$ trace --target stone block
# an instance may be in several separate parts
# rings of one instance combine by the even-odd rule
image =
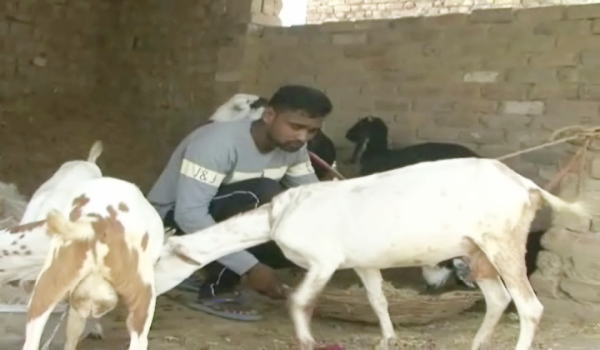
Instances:
[[[582,303],[566,298],[553,298],[544,296],[540,296],[539,299],[544,307],[544,318],[553,317],[559,318],[563,320],[566,319],[576,320],[580,322],[600,322],[600,306],[589,303]],[[566,346],[567,349],[572,347]]]
[[[574,253],[572,244],[577,240],[580,234],[568,230],[564,228],[553,226],[544,234],[541,240],[541,244],[544,249],[563,258],[571,258]],[[549,272],[554,271],[550,267]],[[541,269],[545,274],[545,269]],[[552,224],[556,226],[556,223]]]
[[[597,36],[593,35],[579,35],[575,36],[571,35],[561,35],[557,37],[556,48],[560,50],[564,50],[566,52],[574,52],[588,49],[596,47],[597,41]]]
[[[539,254],[536,263],[537,270],[544,276],[550,278],[559,279],[563,274],[563,260],[559,254],[545,250],[539,251]]]
[[[544,296],[549,297],[556,298],[560,297],[559,287],[560,279],[555,277],[549,277],[542,275],[539,271],[535,271],[529,278],[530,282],[535,293],[539,296]]]
[[[600,34],[600,19],[596,19],[593,21],[592,28],[592,33],[595,34]]]
[[[485,157],[493,158],[503,156],[514,152],[519,150],[519,147],[512,145],[492,145],[480,145],[480,154]]]
[[[596,179],[600,179],[600,156],[596,155],[593,155],[591,160],[590,163],[590,175],[594,178]]]
[[[460,129],[456,128],[445,127],[441,127],[436,125],[432,125],[428,127],[424,126],[417,129],[417,138],[425,140],[434,141],[453,141],[458,139],[460,134]]]
[[[581,117],[598,117],[600,112],[600,102],[590,101],[559,100],[551,100],[546,103],[546,110],[548,114],[559,115],[571,115]]]
[[[471,113],[492,113],[497,111],[498,107],[498,102],[494,101],[486,100],[480,100],[471,99],[467,100],[463,100],[457,101],[454,105],[454,109],[456,112]]]
[[[572,255],[573,270],[576,276],[580,277],[584,281],[595,282],[600,283],[600,261],[598,258],[598,252],[600,248],[600,236],[588,234],[582,234],[576,241],[571,243],[573,246],[573,257]]]
[[[558,81],[557,70],[556,68],[533,68],[517,68],[509,70],[508,79],[509,82],[518,83],[535,83],[542,84],[555,83]]]
[[[453,110],[455,102],[454,101],[435,99],[419,99],[414,102],[413,106],[415,111],[432,112],[450,112]]]
[[[578,52],[566,52],[558,50],[550,50],[542,53],[536,54],[531,56],[530,63],[531,65],[537,67],[557,67],[562,66],[577,65]]]
[[[481,94],[482,98],[486,99],[495,100],[523,100],[527,98],[528,92],[530,88],[528,85],[522,84],[512,84],[501,83],[497,84],[486,84],[481,87]]]
[[[333,44],[341,46],[348,45],[363,44],[367,43],[368,39],[366,33],[340,33],[333,35],[332,40]]]
[[[497,82],[500,72],[496,71],[477,71],[473,72],[466,73],[463,77],[464,82],[487,83],[493,83]]]
[[[501,111],[505,114],[526,115],[543,115],[545,108],[545,103],[541,101],[506,101],[502,103]]]
[[[512,9],[486,9],[484,10],[474,10],[468,17],[469,21],[475,23],[505,23],[512,22],[514,17]]]
[[[585,86],[581,86],[578,92],[578,97],[581,99],[596,100],[600,100],[600,85],[583,85]]]
[[[546,22],[538,24],[534,27],[533,32],[535,35],[556,36],[563,36],[567,37],[582,35],[587,35],[591,34],[592,27],[591,22],[587,21],[579,20],[562,21],[557,21]]]
[[[434,122],[438,125],[444,127],[449,127],[464,128],[472,126],[478,124],[478,117],[476,114],[464,113],[436,113],[433,117]]]
[[[505,142],[505,131],[503,130],[477,129],[479,130],[460,131],[459,140],[469,143],[478,144],[487,144],[485,145],[494,144],[501,144]]]
[[[566,19],[591,19],[600,18],[600,7],[596,4],[589,4],[591,5],[586,5],[568,6],[566,10]]]
[[[410,101],[404,101],[396,99],[375,99],[373,102],[373,108],[378,111],[388,112],[394,112],[399,113],[408,111],[410,108]],[[345,98],[351,98],[349,95]]]
[[[551,7],[544,7],[521,9],[516,12],[516,17],[518,21],[526,23],[535,23],[553,21],[562,19],[564,15],[564,8],[561,6],[553,6]]]
[[[591,50],[587,50],[581,53],[581,63],[586,66],[599,66],[600,64],[600,51],[596,50],[592,51]]]
[[[521,130],[527,127],[531,122],[531,117],[522,115],[506,114],[488,114],[481,117],[482,124],[489,128],[494,129]]]
[[[553,49],[556,45],[557,38],[548,36],[527,35],[523,35],[508,43],[509,50],[512,50],[523,53],[541,53],[546,52]]]
[[[529,94],[529,98],[534,99],[538,99],[542,100],[549,99],[576,99],[579,95],[579,86],[576,84],[565,83],[561,84],[552,84],[536,85],[532,87]]]

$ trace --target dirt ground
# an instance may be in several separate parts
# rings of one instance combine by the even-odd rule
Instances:
[[[242,322],[223,319],[190,309],[181,303],[196,296],[192,293],[173,290],[165,295],[159,297],[153,325],[150,334],[150,349],[156,350],[179,349],[199,350],[220,349],[276,350],[297,349],[293,337],[293,326],[287,312],[285,302],[275,302],[253,295],[259,309],[265,316],[261,322]],[[470,349],[472,340],[483,319],[485,307],[483,302],[478,302],[473,307],[459,315],[422,326],[395,326],[399,341],[398,349],[449,350]],[[600,324],[588,324],[579,322],[562,320],[545,316],[536,335],[533,349],[540,350],[583,350],[600,349]],[[379,326],[375,324],[362,324],[323,318],[315,315],[312,324],[313,335],[320,342],[327,344],[341,344],[348,350],[371,349],[379,339],[380,333]],[[80,349],[110,350],[127,349],[128,337],[124,322],[126,315],[122,308],[110,315],[102,321],[106,334],[106,340],[95,340],[87,339],[80,345]],[[517,314],[509,308],[494,333],[491,349],[514,349],[519,331],[519,323]]]

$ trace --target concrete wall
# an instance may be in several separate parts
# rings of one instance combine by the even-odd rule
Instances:
[[[447,141],[465,144],[485,156],[494,157],[546,142],[554,130],[573,124],[600,124],[600,52],[596,47],[600,39],[600,5],[551,7],[514,11],[510,9],[477,10],[468,15],[459,14],[405,19],[338,23],[292,28],[256,28],[254,36],[261,37],[249,44],[246,51],[255,55],[246,71],[253,71],[255,77],[242,82],[242,90],[268,95],[280,84],[293,82],[309,84],[324,89],[333,101],[335,110],[327,122],[327,132],[341,149],[341,162],[348,153],[344,133],[357,118],[370,114],[381,117],[388,123],[392,140],[396,145],[430,141]],[[540,270],[532,279],[536,289],[551,313],[567,314],[600,319],[600,310],[580,306],[587,302],[599,302],[600,279],[595,263],[600,246],[600,239],[590,234],[590,221],[559,215],[556,230],[578,229],[577,238],[564,235],[552,245],[547,244]],[[540,184],[546,184],[569,159],[578,146],[563,144],[519,156],[505,161],[512,167]],[[600,176],[585,172],[585,193],[596,193],[600,187],[590,176]],[[572,190],[576,175],[570,175],[564,184],[562,192]],[[577,258],[578,274],[571,273],[573,256]],[[570,242],[582,242],[575,249]]]
[[[131,179],[146,188],[152,183],[173,148],[183,135],[213,111],[215,91],[222,91],[228,77],[215,77],[220,53],[219,48],[240,41],[243,47],[252,0],[185,0],[172,3],[154,0],[118,1],[101,0],[55,1],[29,0],[7,0],[0,10],[0,180],[16,183],[23,192],[30,193],[65,160],[85,157],[94,140],[101,139],[105,142],[105,154],[98,160],[107,173]]]
[[[592,3],[596,0],[309,0],[307,16],[307,23],[316,23],[373,19],[387,19],[414,16],[428,16],[452,13],[468,13],[476,9],[505,8],[526,8],[555,5],[572,5]]]

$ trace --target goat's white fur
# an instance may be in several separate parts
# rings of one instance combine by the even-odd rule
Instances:
[[[514,300],[520,316],[521,328],[516,350],[528,350],[533,340],[536,328],[544,309],[535,295],[527,278],[524,257],[528,229],[537,209],[546,202],[556,210],[570,211],[579,215],[588,215],[587,208],[580,203],[567,203],[542,189],[530,180],[516,173],[498,160],[463,158],[425,162],[386,172],[339,182],[324,182],[290,189],[274,198],[272,203],[230,219],[194,234],[170,238],[155,269],[158,294],[171,289],[195,270],[220,257],[274,239],[289,260],[308,270],[305,279],[291,297],[291,314],[302,349],[312,349],[314,341],[309,328],[311,304],[336,270],[351,268],[356,271],[366,288],[369,301],[379,318],[383,337],[379,346],[387,350],[395,341],[396,337],[387,309],[387,302],[381,288],[382,280],[379,270],[385,268],[429,265],[433,266],[441,261],[460,256],[470,257],[475,267],[487,267],[488,273],[474,276],[486,299],[487,311],[483,322],[472,343],[472,349],[477,349],[488,342],[494,328],[510,300]]]
[[[229,100],[219,107],[209,119],[210,120],[216,122],[227,122],[245,119],[256,120],[261,118],[265,108],[263,107],[252,109],[250,105],[260,98],[259,96],[250,94],[236,94],[229,99]]]
[[[154,285],[154,265],[160,256],[165,234],[161,218],[136,185],[122,180],[106,177],[87,180],[70,188],[61,205],[48,212],[46,225],[52,236],[49,250],[41,272],[38,277],[29,304],[31,318],[27,322],[24,350],[37,350],[44,327],[49,315],[59,301],[68,295],[70,305],[65,350],[75,350],[87,318],[98,318],[110,311],[116,306],[119,294],[129,301],[130,318],[127,323],[131,339],[129,350],[147,349],[148,345],[147,337],[154,313],[156,295]],[[45,273],[52,274],[49,269],[54,263],[60,266],[70,260],[74,253],[62,257],[59,253],[70,249],[85,249],[85,257],[82,266],[75,275],[66,276],[68,283],[58,289],[46,290],[48,284],[40,283]],[[133,282],[119,284],[118,279],[126,276],[133,277],[124,265],[122,270],[108,267],[105,258],[110,251],[110,244],[121,247],[132,254],[134,261],[138,266],[134,276],[139,276],[139,283]],[[96,234],[91,224],[99,219],[89,215],[99,215],[107,218],[111,212],[117,213],[113,220],[123,227],[124,233],[109,243],[104,243],[100,240],[93,240]],[[76,202],[82,195],[89,200],[79,211],[80,218],[73,222],[67,219],[73,210]],[[143,330],[137,332],[133,326],[135,315],[145,314]],[[147,298],[148,304],[138,303],[139,298]],[[76,242],[90,242],[94,243],[90,245],[76,245]]]
[[[21,225],[40,220],[44,220],[51,209],[64,206],[65,201],[71,188],[87,180],[101,177],[102,173],[96,162],[104,150],[102,141],[98,140],[93,143],[86,160],[75,160],[67,161],[60,166],[54,174],[37,189],[29,201],[24,214],[20,221]],[[22,289],[27,290],[39,274],[40,270],[44,263],[50,243],[50,238],[46,233],[45,226],[38,227],[27,233],[19,243],[28,247],[31,254],[27,256],[21,256],[11,257],[10,261],[6,258],[0,264],[8,267],[2,270],[7,273],[0,273],[0,282],[5,283],[18,280]],[[93,329],[92,336],[100,338],[104,337],[102,326],[96,320],[92,320],[93,324],[89,327]],[[7,239],[13,241],[15,236],[7,235],[0,235],[0,244],[10,244]]]

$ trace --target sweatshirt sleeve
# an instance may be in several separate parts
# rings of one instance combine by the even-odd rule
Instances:
[[[306,146],[298,152],[298,156],[293,164],[289,166],[282,180],[283,184],[289,187],[295,187],[308,184],[319,182],[311,163],[310,158]]]
[[[231,150],[219,140],[214,140],[209,136],[195,139],[189,144],[184,154],[181,165],[174,216],[175,222],[186,234],[197,232],[214,225],[215,221],[209,213],[209,207],[227,173],[231,170],[232,164]],[[246,251],[239,251],[216,260],[238,274],[243,275],[259,261],[252,254]]]

